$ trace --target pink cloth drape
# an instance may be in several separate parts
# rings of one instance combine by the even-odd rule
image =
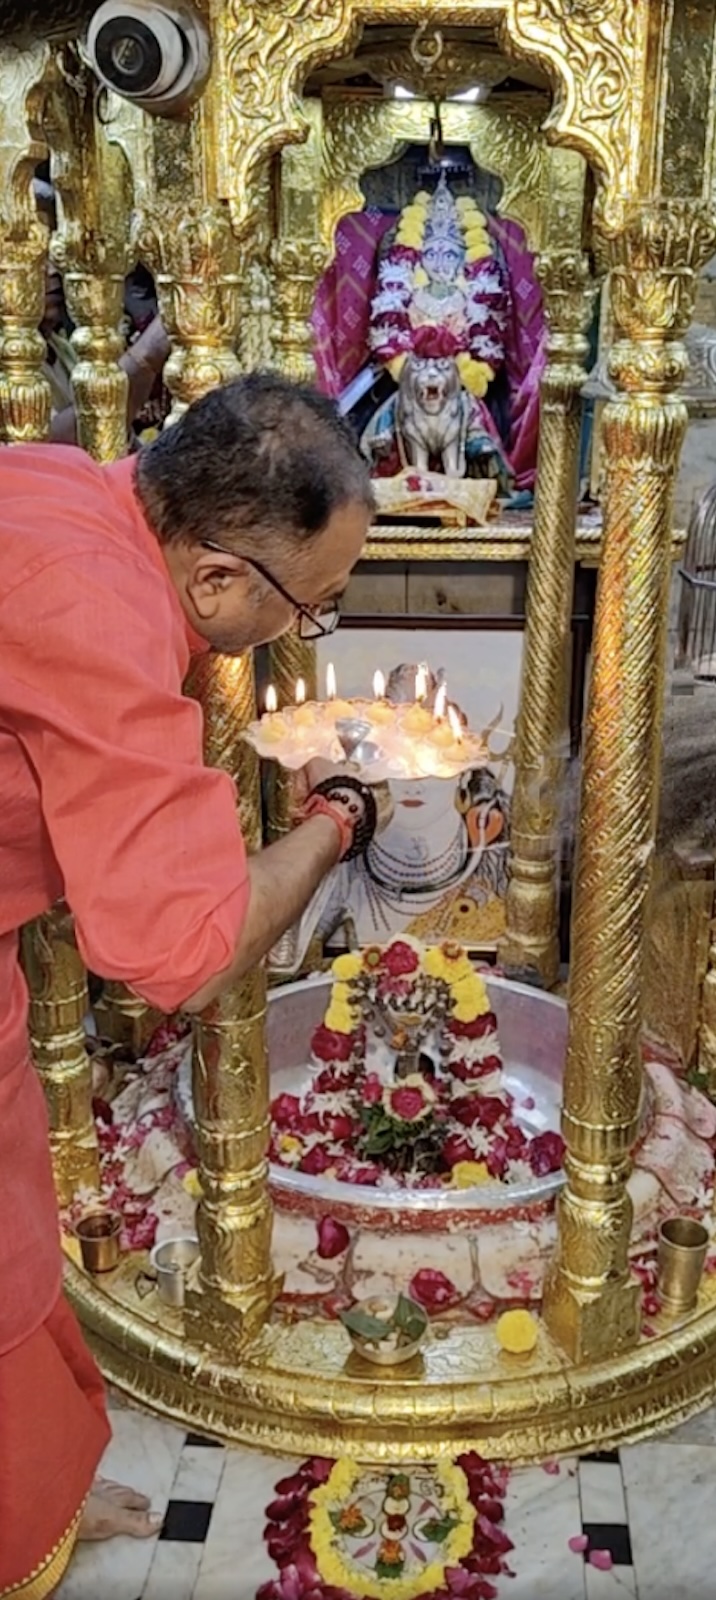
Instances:
[[[338,397],[366,364],[370,308],[376,286],[379,243],[396,218],[390,213],[370,209],[344,217],[337,228],[335,257],[318,287],[312,320],[319,388],[331,397]],[[542,294],[534,272],[534,256],[527,246],[522,228],[510,219],[488,216],[488,231],[503,253],[511,288],[506,335],[506,370],[509,387],[511,427],[508,449],[518,490],[534,488],[539,422],[539,384],[544,365],[544,320]]]
[[[314,350],[319,386],[324,393],[336,399],[367,363],[368,357],[367,345],[371,303],[375,292],[379,242],[396,218],[390,214],[371,209],[342,218],[337,230],[334,259],[324,274],[318,288],[312,319]]]
[[[516,489],[531,491],[534,487],[539,429],[539,386],[544,367],[545,329],[542,292],[534,271],[534,256],[527,246],[522,228],[512,220],[490,215],[488,219],[488,232],[501,248],[506,263],[510,285],[510,324],[505,337],[507,378],[509,383],[511,428],[508,450],[514,473]]]

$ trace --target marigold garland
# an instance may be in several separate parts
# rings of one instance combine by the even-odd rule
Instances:
[[[313,1492],[310,1516],[310,1543],[316,1559],[320,1578],[327,1584],[346,1589],[359,1600],[418,1600],[421,1595],[426,1597],[444,1584],[445,1569],[457,1566],[473,1549],[476,1511],[470,1500],[468,1483],[464,1473],[458,1466],[442,1463],[436,1468],[445,1490],[442,1506],[446,1514],[452,1513],[459,1519],[442,1544],[441,1559],[427,1564],[419,1576],[382,1578],[363,1576],[356,1566],[346,1564],[336,1544],[336,1531],[331,1514],[333,1509],[349,1498],[365,1471],[364,1467],[352,1461],[338,1460],[327,1482]]]

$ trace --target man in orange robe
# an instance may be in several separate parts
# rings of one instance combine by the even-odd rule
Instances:
[[[211,649],[231,654],[276,637],[296,621],[306,637],[330,630],[338,616],[335,604],[365,541],[372,505],[368,472],[329,402],[274,375],[257,375],[213,391],[136,458],[101,467],[73,447],[23,446],[0,453],[0,1336],[0,1597],[46,1600],[60,1580],[77,1538],[157,1531],[143,1497],[94,1479],[109,1433],[100,1376],[61,1293],[61,1256],[43,1094],[28,1055],[26,989],[18,959],[18,928],[63,899],[74,915],[78,946],[89,970],[124,983],[162,1011],[198,1011],[264,956],[298,917],[323,877],[353,845],[354,826],[370,807],[340,788],[308,797],[302,824],[290,835],[248,860],[238,826],[234,785],[226,774],[203,766],[201,709],[181,692],[192,651]]]

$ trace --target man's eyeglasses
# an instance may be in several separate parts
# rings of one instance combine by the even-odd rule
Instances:
[[[297,601],[271,573],[266,567],[257,560],[210,540],[204,539],[200,541],[202,548],[222,554],[238,556],[262,576],[267,583],[276,590],[292,608],[297,616],[299,637],[308,640],[329,635],[335,631],[340,620],[340,611],[338,605],[334,602],[322,607],[309,607]]]

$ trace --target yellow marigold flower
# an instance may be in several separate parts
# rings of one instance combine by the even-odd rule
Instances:
[[[468,195],[457,197],[455,203],[456,209],[461,216],[471,211],[476,211],[480,216],[484,215],[480,211],[474,198]]]
[[[484,247],[485,253],[489,253],[491,248],[490,244],[489,237],[484,227],[477,225],[468,225],[465,234],[465,242],[469,248],[476,248],[480,246]]]
[[[432,197],[428,191],[419,191],[415,196],[413,202],[414,206],[419,206],[422,210],[427,210],[430,206]]]
[[[362,956],[358,953],[349,952],[337,957],[332,964],[332,970],[334,977],[340,980],[349,982],[357,978],[363,970]]]
[[[392,358],[387,364],[388,370],[395,381],[398,382],[407,358],[405,352]]]
[[[477,361],[464,351],[457,358],[457,365],[463,384],[467,390],[478,398],[482,398],[486,393],[488,386],[494,375],[493,371],[487,363]]]
[[[345,1005],[348,1006],[351,1004],[352,994],[350,986],[347,982],[337,981],[333,986],[331,999],[333,1004]]]
[[[418,267],[415,271],[413,279],[414,285],[417,288],[423,288],[427,286],[429,282],[429,278],[426,270],[422,267]]]
[[[400,227],[418,225],[422,225],[425,220],[425,214],[426,210],[425,206],[414,201],[406,206],[401,213],[400,223]]]
[[[483,1162],[467,1161],[460,1161],[452,1169],[452,1185],[459,1189],[467,1189],[485,1184],[492,1181],[487,1165]]]
[[[449,964],[440,948],[436,946],[432,946],[425,951],[422,961],[423,971],[431,978],[442,981],[449,981],[450,975],[450,969]]]
[[[423,235],[423,229],[416,224],[411,223],[404,226],[401,226],[396,237],[396,243],[412,248],[420,249],[422,245]]]
[[[302,1140],[297,1136],[289,1133],[285,1133],[280,1136],[278,1142],[279,1148],[282,1154],[289,1157],[302,1155],[303,1150],[303,1145]]]
[[[182,1186],[187,1194],[193,1199],[197,1201],[201,1199],[203,1193],[197,1169],[192,1169],[184,1175],[182,1182]]]
[[[535,1318],[529,1311],[522,1309],[513,1309],[505,1312],[500,1316],[496,1325],[497,1338],[502,1349],[511,1354],[523,1354],[531,1352],[535,1348],[538,1337],[538,1325]]]
[[[490,1004],[484,983],[473,973],[470,978],[462,980],[455,985],[452,991],[453,1001],[453,1009],[452,1014],[455,1020],[462,1022],[470,1022],[487,1013],[490,1008]]]
[[[354,1031],[354,1014],[349,1006],[341,1002],[331,1002],[325,1014],[324,1022],[327,1029],[335,1032],[348,1034]]]

